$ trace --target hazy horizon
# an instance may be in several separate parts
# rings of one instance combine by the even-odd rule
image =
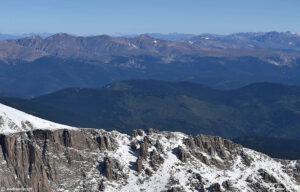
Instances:
[[[45,32],[40,32],[20,33],[2,33],[0,30],[0,35],[19,36],[29,36],[33,35],[50,36],[57,34],[66,34],[74,36],[98,36],[102,35],[117,36],[121,36],[126,37],[143,35],[152,34],[171,35],[196,35],[194,36],[200,35],[211,34],[209,35],[224,36],[233,34],[246,33],[267,33],[271,32],[286,33],[291,32],[289,33],[294,33],[300,35],[300,33],[289,30],[285,30],[287,31],[265,31],[249,32],[245,31],[230,33],[225,34],[215,33],[198,33],[200,34],[193,33],[189,33],[171,32],[165,33],[155,32],[135,33],[115,33],[109,34],[105,33],[93,34],[78,34],[63,32],[57,32],[53,33]]]

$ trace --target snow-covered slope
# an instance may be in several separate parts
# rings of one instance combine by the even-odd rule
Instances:
[[[202,135],[198,137],[204,145],[193,143],[197,138],[193,138],[181,133],[160,132],[129,139],[121,135],[117,138],[120,148],[113,153],[109,154],[110,158],[117,160],[125,169],[123,169],[128,177],[125,181],[106,182],[106,190],[115,192],[120,191],[136,192],[143,191],[167,191],[171,189],[175,191],[202,191],[206,190],[219,191],[254,191],[287,191],[300,192],[300,184],[294,179],[293,172],[298,161],[287,161],[275,160],[265,155],[243,147],[218,137],[206,136]],[[129,168],[131,162],[136,162],[138,158],[130,146],[135,140],[138,144],[138,148],[143,148],[142,145],[147,140],[147,154],[142,163],[143,170],[139,173],[135,170]],[[163,160],[153,165],[153,152],[161,150],[158,153]],[[159,141],[162,149],[157,150],[157,141]],[[183,155],[179,153],[179,148],[182,149]]]
[[[7,134],[19,132],[28,131],[36,129],[47,129],[51,130],[62,129],[75,129],[73,128],[68,126],[55,123],[35,117],[15,109],[7,106],[0,103],[0,134]]]
[[[0,104],[0,183],[4,189],[15,187],[28,187],[35,191],[79,191],[138,192],[142,191],[149,192],[169,191],[174,192],[212,192],[230,191],[235,192],[300,192],[300,161],[293,161],[273,159],[265,155],[243,147],[228,140],[213,136],[201,135],[194,137],[177,132],[161,132],[151,129],[146,132],[136,129],[131,136],[114,131],[110,132],[97,129],[77,129],[43,120]]]

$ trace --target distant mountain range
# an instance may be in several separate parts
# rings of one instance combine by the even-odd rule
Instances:
[[[207,56],[226,57],[249,56],[257,57],[274,64],[277,62],[278,65],[290,65],[295,64],[295,60],[299,57],[300,43],[300,35],[287,32],[285,33],[272,32],[268,33],[244,33],[225,36],[208,35],[191,36],[191,38],[181,41],[168,41],[152,37],[146,34],[130,38],[120,37],[112,37],[107,35],[83,37],[78,37],[63,33],[56,34],[52,36],[43,39],[39,36],[33,36],[15,40],[16,39],[0,41],[0,59],[7,62],[15,63],[18,61],[33,61],[45,56],[69,59],[94,60],[106,63],[111,62],[115,56],[130,57],[134,57],[146,55],[154,57],[164,63],[168,63],[172,61],[185,61],[189,58]],[[165,35],[153,34],[151,36],[161,37]],[[282,51],[280,54],[275,51]],[[293,54],[288,52],[295,52]]]
[[[171,41],[180,41],[189,39],[198,35],[193,34],[177,33],[147,33],[144,35],[150,36],[150,37],[162,40]],[[117,34],[112,36],[119,37],[132,38],[140,36],[140,34]]]
[[[29,37],[36,36],[40,36],[42,38],[46,38],[54,34],[52,33],[34,33],[18,34],[6,34],[0,33],[0,41],[2,40],[17,39]]]
[[[205,35],[187,37],[188,39],[171,41],[163,40],[146,35],[142,35],[128,38],[122,37],[113,37],[105,35],[100,36],[78,37],[62,33],[43,38],[36,36],[0,41],[0,91],[24,97],[32,97],[52,92],[69,87],[82,87],[99,88],[114,81],[136,79],[154,79],[170,81],[189,81],[204,84],[214,88],[229,89],[241,87],[252,83],[265,81],[282,83],[294,85],[300,85],[300,57],[299,50],[300,35],[289,32],[282,33],[274,32],[267,33],[241,33],[223,36],[205,34]],[[177,34],[169,34],[175,36],[182,36]]]
[[[273,31],[274,32],[260,33],[239,33],[222,36],[211,35],[209,34],[192,37],[190,39],[186,40],[192,44],[196,44],[205,47],[225,49],[265,49],[275,51],[300,53],[300,34],[295,33],[291,32],[281,32],[281,33]]]
[[[195,34],[189,34],[173,33],[164,34],[158,33],[147,33],[147,35],[149,35],[151,37],[164,40],[171,41],[177,41],[186,40],[196,36]]]

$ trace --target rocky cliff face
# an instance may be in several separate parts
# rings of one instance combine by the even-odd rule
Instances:
[[[39,122],[44,121],[7,108],[1,115],[2,120],[0,126],[0,181],[1,191],[8,191],[13,188],[44,192],[51,191],[175,191],[261,191],[300,191],[300,162],[278,160],[272,159],[267,156],[218,137],[202,135],[194,137],[174,132],[159,132],[150,128],[147,132],[140,130],[135,130],[131,136],[114,131],[110,132],[93,129],[78,129],[65,127],[54,129],[53,127],[38,129]],[[24,130],[8,131],[8,128],[20,128],[27,119],[32,120],[23,126]],[[62,126],[57,124],[48,124],[54,126]],[[0,111],[6,108],[1,106]],[[25,126],[30,124],[29,128]]]
[[[0,184],[4,189],[11,188],[30,188],[34,191],[166,191],[205,191],[271,191],[300,191],[299,176],[299,162],[274,160],[264,155],[242,147],[229,141],[217,137],[201,135],[193,138],[180,133],[161,132],[151,132],[147,134],[140,130],[141,135],[133,136],[124,135],[117,132],[107,132],[103,130],[86,129],[72,130],[66,129],[62,130],[36,130],[0,136]]]

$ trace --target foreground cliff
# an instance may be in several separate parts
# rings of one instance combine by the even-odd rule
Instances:
[[[131,136],[114,131],[110,132],[92,129],[78,129],[45,121],[23,113],[0,104],[0,186],[0,190],[8,191],[12,188],[44,192],[49,191],[217,191],[300,191],[300,162],[292,161],[274,160],[260,153],[250,150],[219,137],[201,135],[193,137],[179,133],[165,132],[160,132],[150,129],[146,133],[141,130],[134,131]]]

